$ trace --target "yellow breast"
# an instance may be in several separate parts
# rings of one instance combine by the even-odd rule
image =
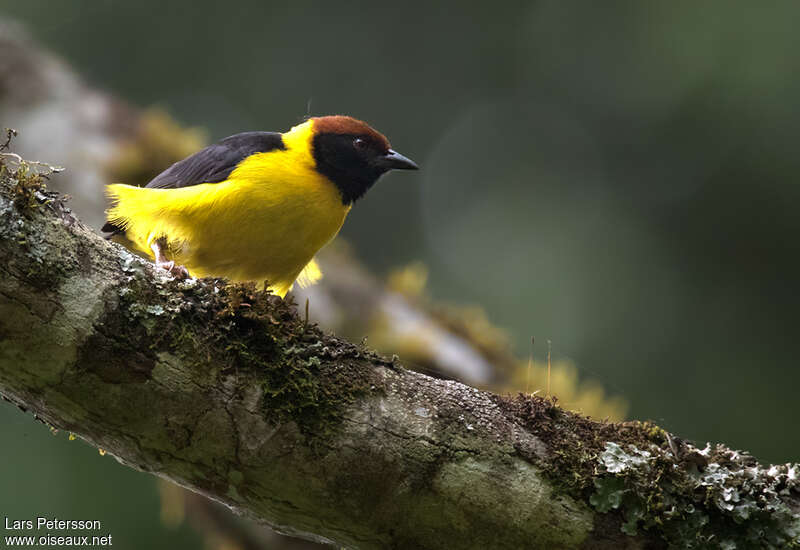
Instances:
[[[333,183],[315,170],[310,141],[311,122],[305,122],[282,136],[287,149],[252,155],[243,161],[224,182],[174,189],[146,189],[115,185],[112,193],[118,201],[115,210],[124,213],[123,220],[126,224],[126,236],[147,252],[153,239],[166,235],[174,260],[187,267],[192,275],[225,277],[235,281],[268,281],[275,294],[284,295],[316,253],[338,233],[351,207],[342,204],[340,193]]]

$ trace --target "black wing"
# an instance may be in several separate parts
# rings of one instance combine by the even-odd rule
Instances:
[[[242,160],[255,153],[286,149],[280,133],[272,132],[245,132],[228,137],[215,144],[209,146],[186,158],[175,163],[148,183],[145,188],[180,188],[205,183],[217,183],[225,180]],[[106,223],[101,231],[113,233],[109,237],[121,232],[120,228],[110,223]]]
[[[148,183],[145,187],[152,188],[180,188],[203,183],[217,183],[225,180],[242,160],[255,153],[286,149],[280,133],[270,132],[245,132],[228,137],[174,164]]]

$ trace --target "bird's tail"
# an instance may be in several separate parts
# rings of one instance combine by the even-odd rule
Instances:
[[[113,240],[114,237],[118,235],[124,235],[125,230],[120,221],[113,221],[111,217],[111,211],[113,208],[106,212],[107,221],[100,230],[107,235],[104,235],[107,240]],[[108,197],[113,201],[114,207],[119,203],[118,199],[115,193],[107,186],[106,192]],[[114,185],[120,185],[119,183]]]
[[[157,190],[132,186],[123,184],[111,184],[106,187],[106,192],[111,201],[112,205],[107,211],[107,223],[103,226],[103,231],[111,231],[109,238],[122,233],[141,250],[148,252],[150,242],[155,239],[167,234],[166,220],[160,211],[160,203],[152,193]]]
[[[303,268],[296,281],[300,287],[305,287],[315,283],[322,278],[322,272],[316,260],[312,258],[307,265]]]

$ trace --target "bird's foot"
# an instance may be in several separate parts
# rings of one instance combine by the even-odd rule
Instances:
[[[189,272],[184,266],[178,265],[173,261],[163,261],[159,262],[156,262],[156,266],[163,269],[167,270],[174,278],[181,280],[189,278]]]

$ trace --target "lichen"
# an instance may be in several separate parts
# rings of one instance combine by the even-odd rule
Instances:
[[[745,454],[720,446],[701,449],[682,442],[677,458],[673,449],[650,445],[647,450],[631,445],[622,446],[609,440],[598,457],[599,476],[594,481],[595,491],[589,500],[598,512],[621,511],[625,520],[621,528],[623,532],[634,536],[640,529],[657,532],[672,548],[786,548],[800,546],[800,517],[785,497],[800,497],[800,483],[797,478],[800,465],[792,464],[764,467]]]
[[[764,466],[747,454],[729,449],[721,445],[699,449],[649,422],[599,423],[559,408],[553,400],[521,395],[515,398],[496,398],[496,402],[519,423],[544,442],[550,454],[544,459],[521,447],[516,451],[541,467],[543,472],[560,491],[586,501],[599,513],[615,515],[618,530],[629,535],[643,534],[663,540],[669,547],[677,549],[734,548],[800,548],[800,464]]]
[[[49,177],[64,169],[41,162],[25,160],[14,152],[4,152],[15,132],[8,130],[8,141],[0,147],[0,194],[9,199],[0,211],[0,215],[11,221],[1,225],[0,238],[12,240],[28,253],[29,259],[36,263],[37,269],[31,270],[28,280],[29,284],[36,288],[45,288],[65,270],[63,264],[43,255],[43,247],[38,246],[46,237],[45,232],[41,231],[33,221],[34,216],[42,212],[46,208],[62,215],[70,211],[65,205],[66,198],[47,189],[46,182]]]
[[[644,445],[665,442],[660,430],[653,430],[653,423],[636,421],[619,423],[599,422],[578,414],[567,411],[558,406],[556,397],[544,398],[532,395],[519,394],[512,398],[497,396],[495,401],[514,421],[527,428],[547,446],[550,453],[545,470],[562,491],[582,498],[587,496],[595,476],[597,458],[603,450],[606,441],[618,441]],[[540,461],[540,457],[528,454],[528,458],[534,461]],[[522,454],[527,452],[523,449],[518,449]]]
[[[202,362],[218,365],[221,373],[245,370],[258,373],[262,384],[264,417],[272,423],[295,422],[305,436],[318,439],[328,437],[340,422],[344,409],[359,396],[381,390],[368,365],[372,362],[384,361],[365,349],[327,336],[316,327],[299,318],[293,305],[251,284],[232,284],[220,279],[178,281],[167,277],[153,279],[146,275],[145,261],[125,252],[120,255],[120,268],[124,275],[124,284],[117,292],[117,297],[130,323],[120,328],[128,333],[124,341],[138,342],[141,349],[168,349],[190,364]]]
[[[0,183],[4,193],[11,198],[16,208],[23,214],[48,204],[58,196],[54,193],[48,191],[45,183],[51,174],[62,172],[64,168],[37,161],[29,161],[12,152],[8,152],[12,140],[17,134],[16,130],[6,128],[6,141],[0,147]]]

